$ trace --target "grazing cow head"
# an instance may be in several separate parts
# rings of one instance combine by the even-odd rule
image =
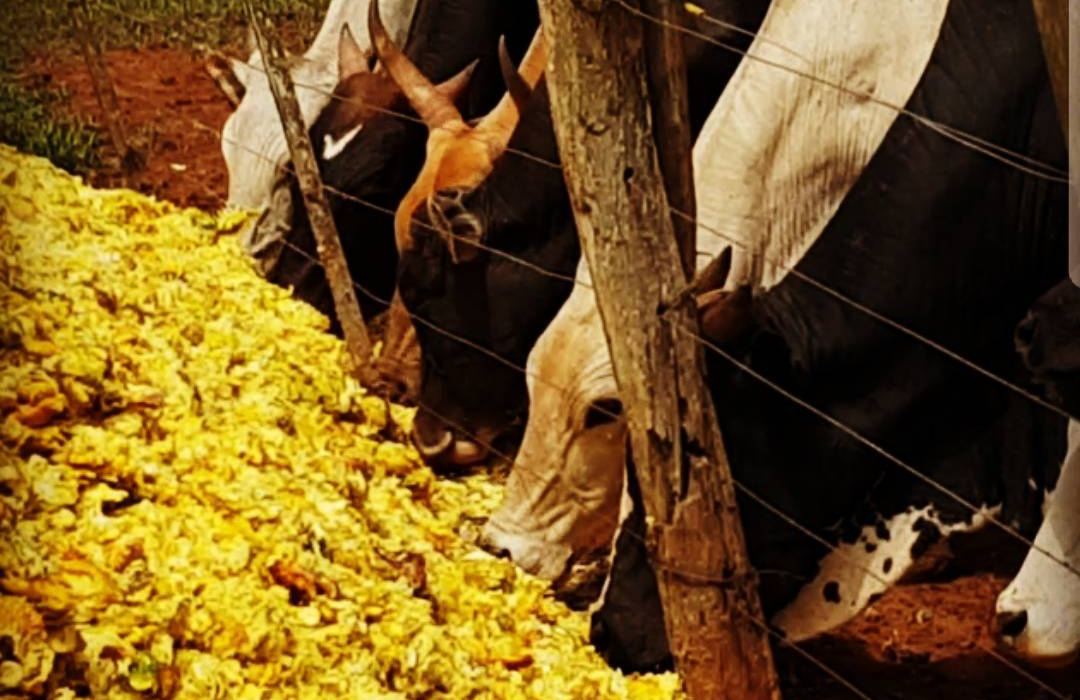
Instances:
[[[610,545],[617,524],[625,464],[626,429],[609,352],[585,259],[580,262],[575,289],[529,355],[527,382],[530,400],[530,415],[522,443],[507,484],[505,500],[486,525],[483,538],[487,548],[505,553],[530,573],[553,580],[561,576],[572,558]],[[749,306],[742,293],[720,293],[731,266],[731,248],[727,248],[692,288],[697,298],[700,318],[720,334],[713,341],[730,342],[749,328]]]
[[[996,631],[1003,642],[1032,663],[1048,666],[1066,665],[1080,654],[1080,575],[1061,565],[1061,560],[1080,571],[1080,423],[1072,419],[1069,423],[1067,453],[1056,487],[1048,497],[1044,520],[1034,541],[1037,547],[1029,552],[1018,574],[998,598],[996,609]],[[1016,346],[1034,379],[1046,387],[1048,395],[1074,416],[1080,415],[1080,290],[1067,278],[1038,299],[1015,331]]]
[[[383,31],[376,4],[372,4],[369,25],[373,42],[380,59],[429,129],[426,160],[411,189],[403,198],[395,214],[395,237],[401,254],[426,257],[437,249],[448,251],[450,265],[467,267],[478,263],[478,249],[471,243],[480,241],[479,221],[464,209],[465,197],[489,175],[507,144],[528,98],[542,71],[547,51],[541,30],[537,32],[522,61],[519,73],[513,69],[503,41],[499,45],[500,66],[510,89],[490,113],[472,125],[465,121],[455,106],[431,86],[426,78],[396,47]],[[472,440],[456,440],[451,432],[443,428],[443,420],[432,420],[431,410],[422,410],[413,434],[423,453],[434,462],[469,463],[484,457],[486,450]],[[421,281],[444,267],[441,262],[429,260]],[[399,275],[399,288],[405,301],[409,290],[418,289]],[[474,287],[485,285],[483,273],[466,274]],[[413,304],[407,304],[411,312],[428,321],[428,314]],[[431,362],[424,362],[423,377],[433,377]],[[489,376],[491,387],[500,387],[502,376]],[[507,378],[507,386],[516,387],[521,378]],[[453,367],[442,367],[440,371],[454,371]],[[418,237],[411,234],[418,228],[421,232]]]

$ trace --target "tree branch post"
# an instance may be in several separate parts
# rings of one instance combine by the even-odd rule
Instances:
[[[130,174],[145,168],[145,156],[129,144],[114,85],[96,39],[93,35],[89,9],[87,0],[69,0],[69,9],[82,51],[94,92],[102,113],[104,122],[112,143],[121,162],[124,172]]]
[[[367,387],[375,386],[376,377],[372,364],[372,348],[355,294],[354,288],[331,212],[323,190],[316,159],[303,121],[283,48],[270,23],[258,16],[249,0],[245,8],[263,63],[281,121],[295,172],[317,246],[317,251],[331,291],[335,310],[357,378]]]
[[[686,275],[673,227],[652,128],[645,75],[646,53],[642,22],[612,0],[540,0],[542,22],[552,38],[547,77],[558,144],[583,249],[589,265],[630,432],[631,450],[645,505],[648,534],[672,653],[692,700],[778,700],[780,696],[752,569],[748,562],[732,481],[711,397],[703,381],[703,360],[693,299],[685,296],[662,315],[659,310],[686,285]]]

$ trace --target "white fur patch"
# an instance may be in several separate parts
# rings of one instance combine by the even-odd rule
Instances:
[[[997,516],[1000,506],[975,514],[970,522],[945,525],[933,514],[931,505],[919,509],[912,509],[891,518],[885,524],[890,537],[886,540],[878,539],[875,526],[866,526],[856,543],[839,545],[821,560],[819,573],[813,581],[803,587],[795,600],[774,616],[772,622],[784,631],[792,641],[805,640],[826,632],[846,622],[860,612],[874,595],[880,594],[903,577],[915,562],[910,551],[920,535],[913,525],[921,519],[934,523],[944,538],[951,534],[979,530],[989,522],[985,515]],[[830,602],[825,595],[826,585],[839,597],[839,602]],[[874,551],[867,552],[867,543]]]
[[[1056,487],[1048,499],[1049,503],[1044,520],[1034,541],[1037,547],[1050,553],[1052,557],[1034,548],[1030,550],[1017,576],[999,596],[996,607],[998,614],[1026,614],[1027,623],[1019,634],[1005,639],[1017,652],[1035,663],[1053,665],[1066,662],[1080,653],[1080,575],[1061,565],[1058,560],[1064,561],[1075,570],[1080,570],[1080,423],[1069,421],[1066,458]]]
[[[918,84],[937,41],[948,0],[869,2],[862,0],[831,0],[827,2],[773,0],[749,54],[761,60],[744,59],[706,122],[694,152],[699,242],[719,232],[735,245],[729,289],[746,282],[759,289],[776,285],[809,249],[835,213],[897,117],[896,111],[776,66],[787,66],[895,105],[905,104]]]
[[[340,139],[336,139],[330,134],[325,134],[324,139],[323,160],[328,161],[336,158],[363,129],[364,124],[359,124],[354,127],[342,135]]]

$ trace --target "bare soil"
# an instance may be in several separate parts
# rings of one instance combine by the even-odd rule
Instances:
[[[800,646],[874,700],[1046,700],[1055,697],[1025,675],[1032,676],[1062,695],[1080,695],[1080,663],[1053,672],[1021,666],[996,647],[991,625],[995,599],[1020,561],[1015,551],[997,574],[953,575],[953,580],[902,585],[892,589],[851,622],[834,633]],[[216,209],[225,203],[227,179],[216,132],[220,129],[232,109],[202,68],[201,59],[184,51],[161,49],[108,51],[107,62],[116,85],[126,126],[149,157],[146,170],[126,178],[114,164],[92,174],[91,181],[100,186],[127,186],[185,206]],[[786,700],[827,700],[859,697],[798,652],[779,646],[777,661]],[[100,123],[100,112],[83,62],[73,58],[56,65],[38,59],[31,68],[71,91],[71,109]],[[977,561],[994,561],[998,556],[985,552]]]
[[[99,187],[127,187],[180,205],[216,210],[224,204],[227,194],[227,175],[220,148],[219,133],[232,108],[205,70],[199,57],[181,50],[165,48],[135,50],[114,50],[106,52],[106,62],[116,90],[124,124],[132,142],[146,157],[146,169],[130,175],[124,174],[104,132],[103,167],[90,174],[89,180]],[[71,57],[58,62],[38,58],[29,66],[34,72],[69,92],[72,111],[99,124],[105,124],[87,71],[82,59]]]

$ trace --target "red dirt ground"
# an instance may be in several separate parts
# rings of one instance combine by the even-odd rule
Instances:
[[[90,175],[90,181],[101,187],[129,187],[181,205],[213,210],[223,206],[227,193],[227,176],[217,136],[208,129],[219,133],[232,108],[203,69],[199,58],[183,51],[163,49],[117,50],[107,52],[106,61],[116,89],[125,124],[133,143],[148,156],[146,169],[127,177],[117,168],[115,155],[105,137],[104,167]],[[51,65],[40,59],[31,64],[31,69],[70,92],[72,110],[102,125],[103,120],[84,62],[70,58],[57,65]]]
[[[1000,573],[962,576],[949,582],[909,584],[895,587],[842,629],[802,646],[874,700],[1046,700],[1055,697],[1008,666],[994,646],[990,623],[996,596],[1020,562],[1016,551],[1003,558],[997,550],[989,550],[974,561],[999,561]],[[177,50],[109,51],[108,60],[129,129],[149,152],[148,170],[130,177],[126,185],[180,204],[213,209],[224,203],[227,181],[218,141],[213,134],[193,126],[196,121],[219,131],[231,108],[202,69],[199,58]],[[857,697],[794,651],[781,649],[776,657],[786,700],[827,700]],[[101,122],[98,108],[82,61],[69,61],[55,67],[38,61],[33,68],[72,91],[72,109]],[[1080,663],[1054,672],[1023,668],[1063,695],[1080,695]],[[115,169],[106,168],[90,177],[97,185],[120,186],[125,182]]]

